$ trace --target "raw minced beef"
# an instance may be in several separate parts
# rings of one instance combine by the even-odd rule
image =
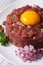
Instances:
[[[13,44],[19,47],[24,47],[26,45],[30,45],[30,44],[34,46],[36,48],[43,48],[43,8],[41,8],[38,6],[33,7],[28,5],[25,6],[17,9],[14,9],[11,13],[7,15],[5,26],[6,26],[6,32],[8,37]],[[35,11],[39,14],[41,18],[41,22],[38,24],[34,26],[31,26],[27,25],[27,26],[21,23],[20,17],[23,12],[28,11],[26,10],[31,10]]]

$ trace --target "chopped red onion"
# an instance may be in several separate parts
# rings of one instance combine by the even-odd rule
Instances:
[[[34,47],[34,46],[31,45],[27,46],[27,45],[23,47],[25,48],[19,47],[17,51],[16,49],[16,52],[15,52],[17,56],[18,56],[24,60],[22,61],[29,61],[27,60],[31,61],[35,61],[41,58],[42,56],[43,58],[43,50],[39,49],[36,50]]]

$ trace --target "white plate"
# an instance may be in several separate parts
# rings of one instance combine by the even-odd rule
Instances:
[[[19,58],[16,56],[14,50],[17,49],[14,45],[10,44],[10,45],[6,47],[0,46],[0,52],[5,58],[6,56],[6,60],[7,59],[12,63],[18,65],[42,65],[43,63],[43,57],[40,61],[39,59],[37,62],[28,63],[30,62],[24,62]],[[2,23],[6,18],[7,14],[9,13],[15,8],[21,7],[27,4],[33,5],[34,4],[38,5],[42,7],[43,7],[43,0],[38,1],[40,0],[17,0],[17,1],[12,4],[12,5],[7,8],[2,12],[0,14],[0,24],[2,24]]]

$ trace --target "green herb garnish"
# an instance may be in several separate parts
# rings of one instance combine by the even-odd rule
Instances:
[[[6,46],[8,44],[9,40],[5,35],[5,33],[4,32],[0,32],[0,41],[1,45]]]

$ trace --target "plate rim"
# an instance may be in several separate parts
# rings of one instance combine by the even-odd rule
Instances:
[[[16,65],[19,65],[13,62],[7,58],[5,58],[7,57],[3,55],[5,54],[2,54],[1,50],[0,53],[9,63]],[[11,3],[11,6],[15,3],[15,1],[12,5]],[[1,14],[3,12],[2,10]],[[10,6],[7,8],[8,9]],[[16,1],[17,1],[18,0],[16,0]],[[5,10],[6,10],[6,9],[5,8]]]

